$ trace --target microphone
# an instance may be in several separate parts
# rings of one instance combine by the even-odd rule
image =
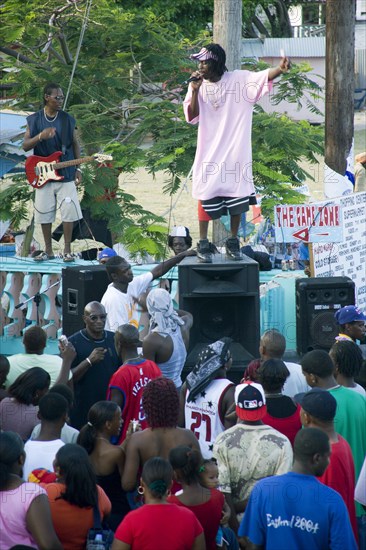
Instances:
[[[181,85],[186,85],[190,83],[191,82],[196,82],[200,80],[201,80],[202,77],[197,77],[193,76],[181,83]]]

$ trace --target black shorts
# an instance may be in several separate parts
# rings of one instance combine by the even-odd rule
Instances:
[[[249,206],[257,203],[255,194],[245,197],[240,198],[226,197],[216,197],[211,199],[205,200],[200,200],[202,207],[208,216],[212,219],[218,219],[222,216],[228,214],[231,216],[234,215],[239,215],[249,210]]]

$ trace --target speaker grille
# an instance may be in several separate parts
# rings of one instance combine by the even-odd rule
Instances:
[[[335,321],[334,316],[335,310],[332,310],[319,313],[313,314],[310,325],[310,332],[312,343],[312,347],[315,348],[329,349],[333,344],[338,333],[338,326]]]
[[[355,286],[353,281],[347,277],[326,277],[322,278],[306,278],[297,279],[295,283],[296,289],[296,330],[297,352],[301,355],[313,349],[320,349],[329,350],[333,344],[335,338],[339,332],[339,328],[334,318],[334,314],[338,309],[347,305],[353,305],[355,302]]]

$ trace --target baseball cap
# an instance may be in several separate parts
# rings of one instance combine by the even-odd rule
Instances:
[[[339,309],[335,314],[335,318],[338,324],[342,325],[356,321],[366,321],[366,317],[359,308],[353,305],[349,305]]]
[[[110,248],[106,248],[104,249],[98,253],[98,260],[99,260],[112,257],[117,256],[117,253],[114,249]]]
[[[236,415],[242,420],[255,421],[262,419],[267,412],[265,396],[263,388],[260,384],[248,381],[237,386],[235,392]]]
[[[194,54],[190,55],[190,59],[197,61],[205,61],[211,59],[215,60],[217,62],[218,58],[215,54],[203,47],[199,52]]]
[[[315,417],[317,419],[325,421],[330,421],[334,419],[337,407],[337,402],[333,395],[329,391],[315,388],[308,392],[295,395],[294,400],[300,404],[304,411]]]
[[[171,231],[170,234],[171,237],[188,237],[189,235],[189,230],[187,227],[183,226],[174,226]]]

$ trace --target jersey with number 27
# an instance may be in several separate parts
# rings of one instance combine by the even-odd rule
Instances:
[[[188,403],[189,390],[187,389],[185,408],[185,426],[193,432],[198,439],[203,457],[207,459],[212,458],[213,445],[216,438],[224,429],[224,418],[221,417],[222,401],[228,388],[234,385],[227,379],[215,379],[192,401]]]

